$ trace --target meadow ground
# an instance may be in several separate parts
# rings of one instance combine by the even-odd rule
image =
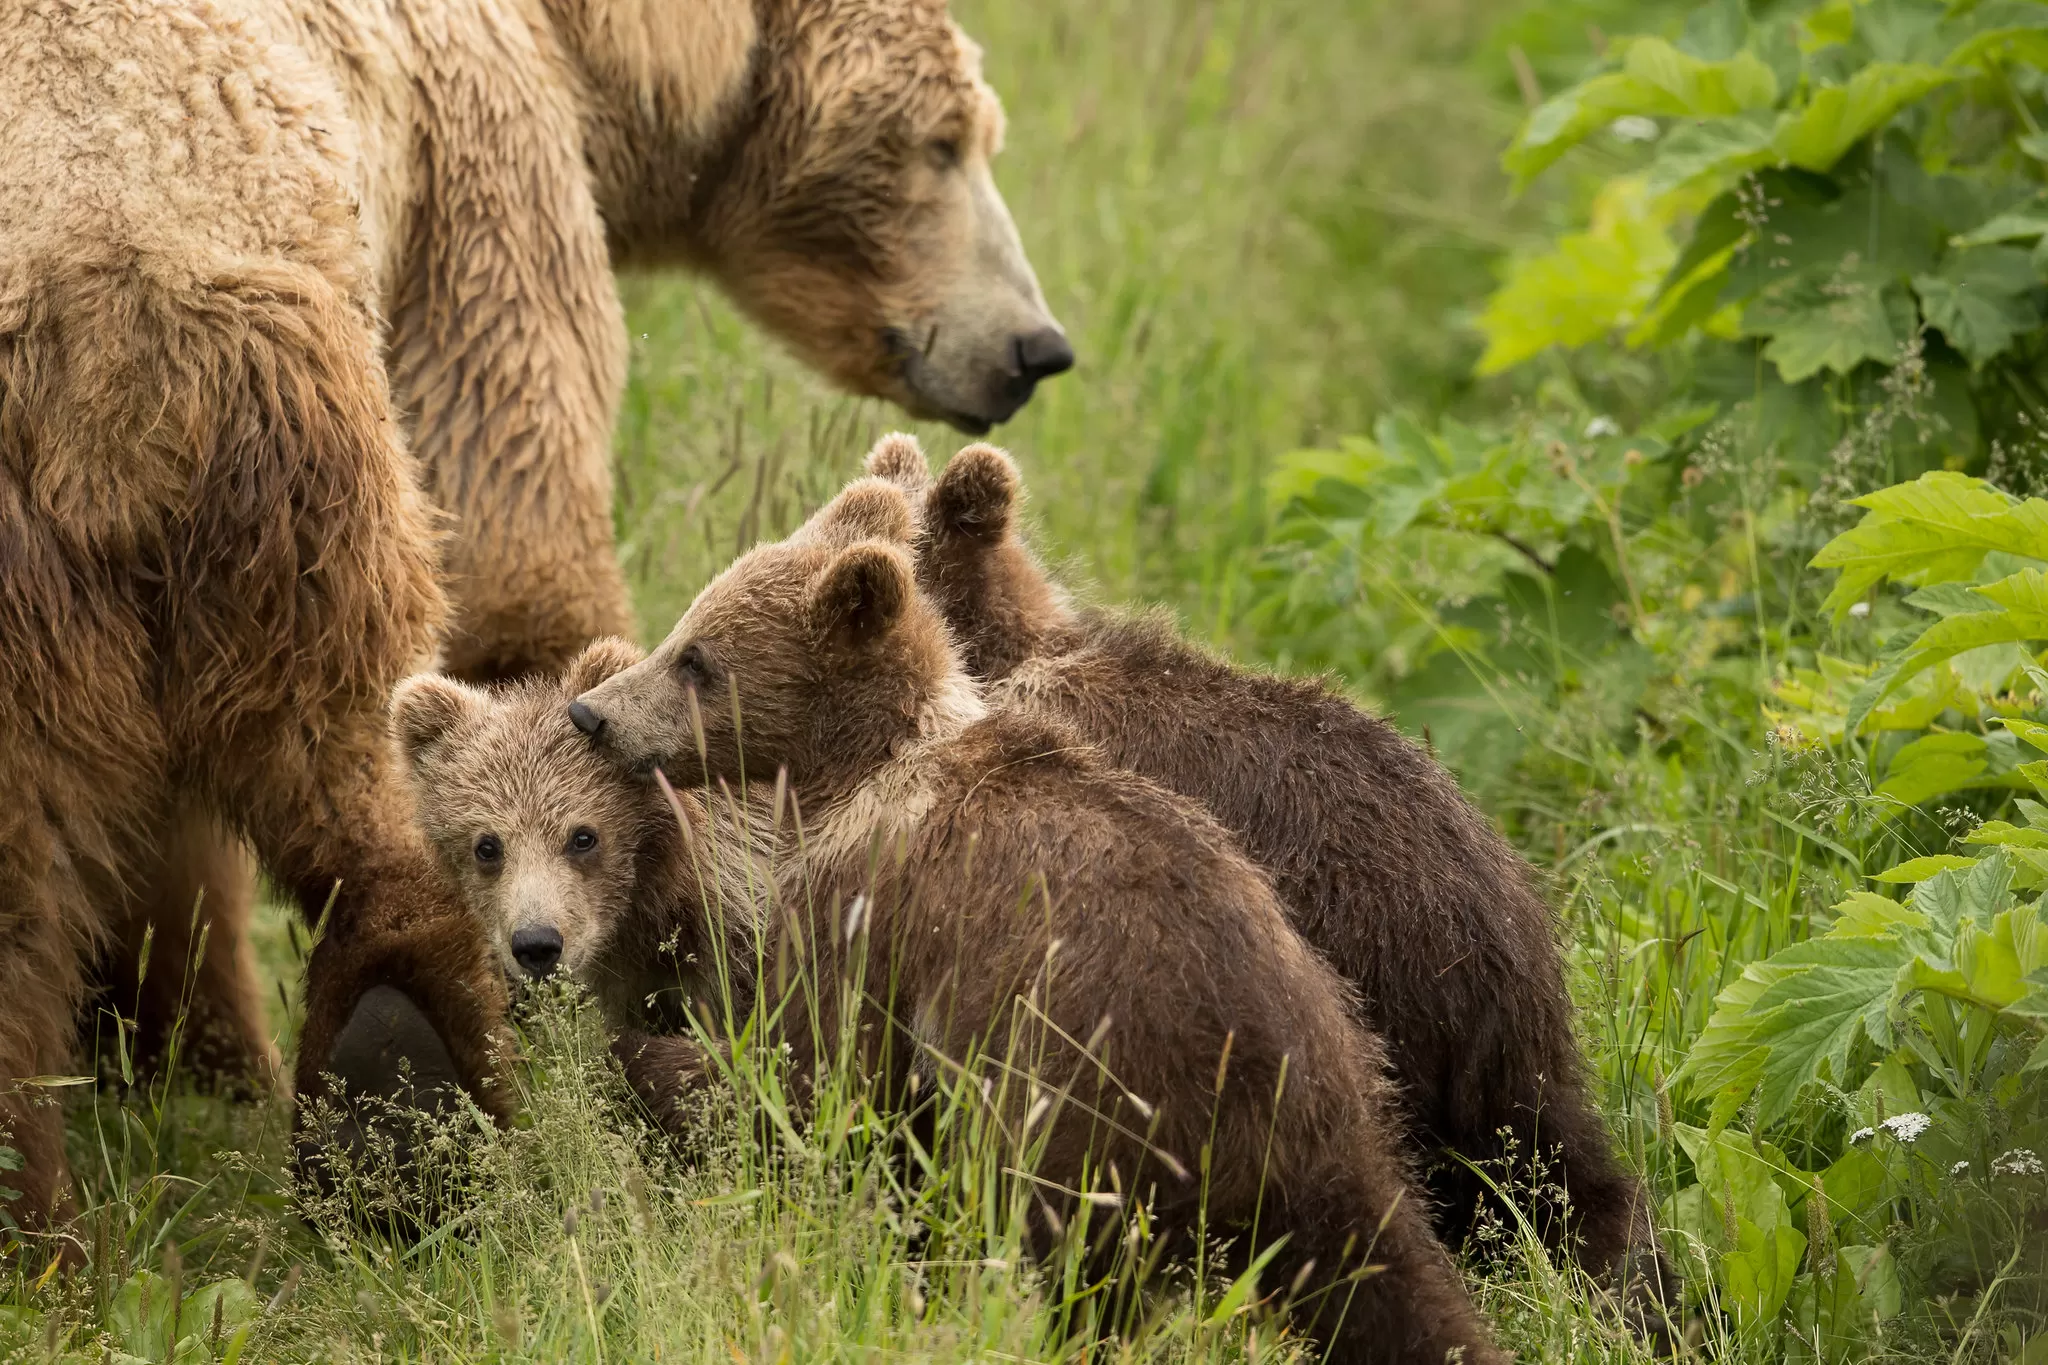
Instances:
[[[1521,10],[1492,0],[1417,6],[1373,0],[957,0],[1011,114],[1000,178],[1053,306],[1072,332],[1081,361],[999,435],[1025,469],[1039,544],[1093,598],[1169,604],[1198,638],[1283,667],[1296,656],[1288,637],[1249,615],[1272,532],[1263,479],[1285,451],[1367,428],[1381,411],[1474,412],[1512,401],[1470,380],[1480,342],[1469,324],[1500,256],[1543,225],[1542,195],[1511,201],[1495,157],[1523,111],[1501,23]],[[1232,1284],[1192,1271],[1129,1294],[1128,1263],[1107,1283],[1019,1258],[1019,1197],[997,1177],[1006,1152],[966,1108],[950,1109],[907,1165],[890,1124],[851,1093],[825,1094],[812,1124],[754,1144],[745,1115],[782,1112],[774,1068],[735,1077],[746,1103],[707,1107],[702,1148],[682,1162],[639,1132],[587,1015],[554,1001],[528,1017],[528,1118],[509,1134],[448,1133],[467,1161],[461,1214],[407,1247],[295,1218],[286,1187],[283,1106],[199,1097],[177,1082],[72,1094],[72,1151],[96,1251],[92,1273],[71,1279],[16,1257],[0,1335],[22,1359],[643,1360],[1284,1359],[1296,1344]],[[1724,752],[1693,770],[1650,775],[1581,807],[1493,784],[1479,794],[1555,876],[1592,1052],[1622,1146],[1668,1194],[1675,1169],[1663,1082],[1733,972],[1795,936],[1814,894],[1811,844],[1755,794],[1768,765],[1747,714],[1726,718]],[[665,276],[626,279],[634,363],[619,432],[618,528],[646,639],[658,638],[710,574],[752,541],[784,532],[852,472],[871,438],[903,423],[891,410],[827,393],[698,284]],[[1647,1358],[1588,1285],[1532,1248],[1509,1219],[1472,1281],[1507,1345],[1529,1360],[1622,1361]],[[259,931],[287,1047],[303,939],[273,912]],[[1694,1346],[1727,1361],[1779,1358],[1710,1315],[1694,1325]],[[1532,80],[1550,78],[1543,44],[1524,36]],[[916,428],[935,455],[959,443],[944,429]]]

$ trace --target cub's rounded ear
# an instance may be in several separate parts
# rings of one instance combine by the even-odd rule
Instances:
[[[821,540],[829,544],[848,545],[867,540],[884,540],[908,543],[915,531],[915,518],[903,489],[881,477],[863,477],[847,485],[832,501],[814,515],[795,539]]]
[[[640,662],[643,656],[638,647],[620,637],[601,637],[590,642],[568,666],[562,678],[562,690],[573,699],[620,672]]]
[[[1014,463],[1004,451],[990,445],[979,443],[962,448],[948,463],[927,497],[926,512],[932,531],[991,544],[1007,533],[1022,482]]]
[[[417,674],[398,683],[390,702],[390,731],[408,762],[416,761],[427,749],[447,736],[459,723],[489,703],[489,696],[476,688],[440,674]]]
[[[915,591],[913,572],[907,553],[897,545],[869,540],[846,549],[820,574],[812,593],[813,609],[820,628],[837,642],[864,646],[886,636],[903,614]]]
[[[927,460],[916,437],[907,433],[898,432],[883,435],[866,457],[865,470],[868,475],[885,479],[914,494],[920,493],[930,485],[931,477]]]

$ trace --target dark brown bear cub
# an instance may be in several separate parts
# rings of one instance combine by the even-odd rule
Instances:
[[[393,735],[413,788],[417,822],[512,980],[571,977],[591,990],[614,1026],[684,1028],[686,1007],[713,1027],[734,995],[744,1013],[755,963],[756,901],[748,827],[721,811],[716,819],[694,791],[676,793],[674,805],[655,786],[629,778],[595,754],[564,711],[572,698],[639,660],[641,652],[623,640],[605,639],[590,644],[560,678],[530,679],[485,690],[436,673],[417,675],[399,684],[391,704]]]
[[[1016,532],[1017,471],[1007,455],[985,444],[963,448],[934,482],[912,437],[889,436],[869,456],[868,469],[911,492],[921,510],[917,554],[920,587],[940,608],[991,702],[1063,722],[1100,746],[1109,759],[1205,805],[1271,875],[1301,934],[1359,989],[1367,1023],[1383,1036],[1419,1141],[1476,1162],[1535,1157],[1569,1190],[1569,1226],[1550,1218],[1552,1240],[1572,1240],[1589,1269],[1619,1277],[1654,1331],[1671,1286],[1640,1184],[1615,1158],[1609,1133],[1589,1099],[1552,919],[1527,865],[1461,795],[1453,778],[1418,747],[1320,682],[1264,675],[1231,666],[1181,639],[1166,621],[1074,609]],[[1482,1190],[1469,1168],[1453,1159],[1438,1164],[1432,1181],[1445,1234],[1462,1238]]]
[[[786,769],[801,821],[800,842],[784,857],[765,958],[788,963],[817,990],[814,1006],[781,1011],[796,1078],[814,1075],[822,1050],[807,1021],[854,1011],[863,1069],[896,1096],[910,1079],[996,1057],[1031,1073],[990,1091],[1010,1131],[1043,1143],[1036,1168],[1049,1198],[1117,1181],[1169,1228],[1192,1228],[1202,1194],[1199,1153],[1212,1147],[1205,1206],[1211,1226],[1288,1240],[1265,1277],[1270,1289],[1295,1285],[1334,1361],[1500,1361],[1413,1189],[1377,1042],[1350,1019],[1343,986],[1292,930],[1266,878],[1202,810],[1141,777],[1112,767],[1062,727],[1016,710],[984,708],[934,608],[917,593],[909,551],[910,505],[893,484],[856,483],[789,541],[755,548],[714,581],[652,655],[578,698],[572,715],[600,752],[630,772],[662,767],[766,784]],[[629,1061],[636,1084],[674,1091],[701,1078],[706,1058],[684,1039],[659,1039]],[[845,994],[859,949],[866,953],[865,990]]]

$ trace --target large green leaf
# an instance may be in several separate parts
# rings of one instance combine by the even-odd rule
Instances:
[[[1787,384],[1796,383],[1824,369],[1845,375],[1865,361],[1893,362],[1913,332],[1913,304],[1884,271],[1875,267],[1859,266],[1805,275],[1774,286],[1754,300],[1742,315],[1743,334],[1771,338],[1765,352]]]
[[[1529,114],[1501,162],[1522,185],[1587,136],[1623,116],[1716,117],[1769,106],[1776,100],[1777,84],[1771,69],[1746,50],[1723,62],[1707,62],[1681,52],[1660,38],[1638,38],[1627,43],[1622,69],[1597,75],[1547,101]]]
[[[1916,276],[1913,282],[1927,319],[1977,368],[2008,349],[2016,338],[2040,325],[2039,280],[2027,252],[2012,247],[1988,246],[1951,252],[1935,273]]]
[[[1678,252],[1664,226],[1665,216],[1639,178],[1623,177],[1609,183],[1595,200],[1588,231],[1562,236],[1547,253],[1514,261],[1503,284],[1488,300],[1478,324],[1488,343],[1477,367],[1480,375],[1503,372],[1554,345],[1576,348],[1634,321],[1651,299]]]
[[[1989,766],[1986,755],[1986,742],[1981,736],[1962,733],[1934,733],[1911,742],[1894,755],[1884,780],[1875,791],[1899,804],[1886,810],[1885,815],[1918,805],[1933,798],[1979,785]]]
[[[1954,79],[1954,73],[1928,65],[1877,62],[1859,69],[1844,85],[1826,85],[1816,89],[1806,106],[1781,124],[1772,146],[1782,161],[1804,169],[1823,172],[1831,168],[1847,150],[1905,106]]]
[[[1665,194],[1700,180],[1725,178],[1769,164],[1773,158],[1772,143],[1777,121],[1766,112],[1758,111],[1730,118],[1695,121],[1676,128],[1659,141],[1656,159],[1648,172],[1647,185],[1651,194]]]
[[[1885,579],[1920,584],[1968,578],[1991,550],[2001,550],[2031,558],[2048,558],[2048,502],[2018,503],[1979,480],[1943,469],[1854,500],[1868,512],[1859,524],[1835,537],[1811,561],[1813,567],[1842,570],[1825,604],[1839,622],[1873,585]]]
[[[2006,850],[1996,849],[1968,867],[1940,873],[1916,886],[1908,904],[1926,918],[1940,945],[1952,942],[1965,923],[1987,928],[2008,903],[2011,890],[2011,866]]]
[[[1821,939],[1792,945],[1764,961],[1748,964],[1741,978],[1718,996],[1715,1010],[1679,1073],[1697,1092],[1708,1092],[1753,1076],[1760,1089],[1759,1123],[1768,1124],[1783,1116],[1805,1084],[1824,1076],[1841,1085],[1845,1081],[1850,1051],[1861,1036],[1888,1047],[1892,1037],[1887,1012],[1900,971],[1914,956],[1903,938],[1864,936]]]

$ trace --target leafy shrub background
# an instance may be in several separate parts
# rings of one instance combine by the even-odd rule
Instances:
[[[1487,423],[1385,416],[1364,436],[1288,456],[1268,480],[1284,537],[1253,620],[1292,654],[1362,679],[1540,848],[1545,831],[1584,898],[1612,913],[1581,942],[1630,1036],[1618,1080],[1658,1115],[1653,1152],[1694,1301],[1759,1350],[1833,1361],[1898,1350],[2022,1349],[2042,1304],[2048,928],[2039,900],[2048,827],[2041,643],[2048,638],[2048,502],[2018,497],[2041,487],[2048,140],[2040,133],[2048,6],[1899,3],[1699,7],[1661,33],[1612,38],[1591,72],[1531,110],[1502,159],[1519,186],[1545,176],[1575,179],[1583,216],[1513,258],[1477,318],[1486,343],[1476,369],[1517,380],[1512,411]],[[1645,836],[1693,844],[1676,858],[1635,843]],[[1730,900],[1718,915],[1699,902],[1701,881]]]

